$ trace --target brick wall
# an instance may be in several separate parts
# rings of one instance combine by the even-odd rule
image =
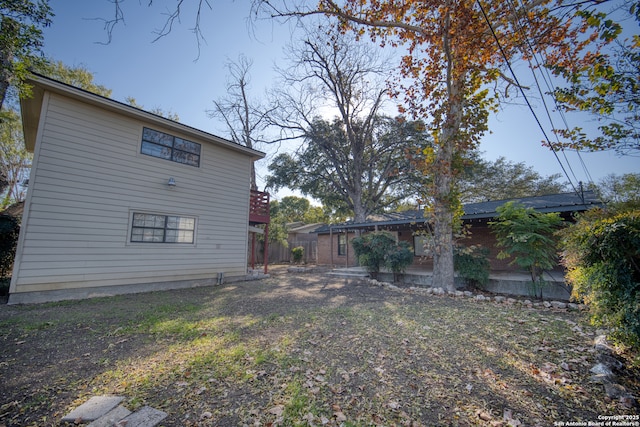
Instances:
[[[349,232],[348,236],[347,255],[338,255],[338,235],[341,233],[325,234],[318,234],[317,259],[317,265],[329,265],[333,264],[336,268],[343,267],[349,267],[358,265],[353,248],[350,243],[353,238],[358,235],[354,232]]]
[[[499,260],[496,256],[501,250],[495,246],[496,240],[494,235],[489,228],[486,220],[475,220],[471,225],[471,232],[470,237],[459,242],[467,246],[474,245],[481,245],[489,250],[489,259],[492,271],[515,271],[519,269],[517,266],[510,266],[511,259]],[[336,268],[359,265],[355,257],[353,249],[349,244],[348,251],[348,260],[346,255],[338,255],[338,233],[333,233],[331,244],[329,234],[322,234],[318,235],[318,254],[317,265],[331,265],[331,254],[333,251],[333,264]],[[423,268],[429,270],[433,268],[433,262],[431,258],[420,256],[415,256],[412,268]],[[414,246],[414,239],[413,230],[407,228],[394,231],[398,235],[398,239],[409,242],[412,247]],[[355,232],[350,232],[348,237],[349,241],[357,235]]]

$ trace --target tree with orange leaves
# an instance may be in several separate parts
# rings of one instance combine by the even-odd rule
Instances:
[[[548,60],[564,64],[583,64],[584,52],[596,38],[596,34],[587,34],[590,27],[580,20],[572,20],[577,9],[592,5],[588,0],[571,5],[562,0],[477,0],[319,0],[317,7],[305,9],[304,5],[291,5],[284,0],[278,5],[273,1],[258,1],[254,4],[268,9],[272,16],[302,16],[323,14],[333,18],[342,31],[354,31],[362,37],[367,35],[382,46],[405,47],[396,81],[389,83],[395,95],[402,100],[401,111],[429,123],[436,147],[426,154],[425,171],[434,175],[433,184],[424,191],[433,204],[427,209],[433,221],[434,286],[452,290],[454,286],[453,251],[453,233],[461,207],[455,186],[461,155],[477,147],[487,128],[488,115],[500,102],[497,92],[490,91],[491,85],[502,79],[512,84],[516,83],[503,71],[511,60],[542,52]]]

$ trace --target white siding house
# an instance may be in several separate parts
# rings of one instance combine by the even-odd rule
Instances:
[[[246,277],[247,271],[250,183],[250,166],[253,161],[262,158],[264,154],[218,137],[112,100],[39,76],[32,76],[33,95],[21,101],[26,146],[34,155],[10,291],[9,303],[37,302],[195,286],[215,283],[220,272],[227,281]]]

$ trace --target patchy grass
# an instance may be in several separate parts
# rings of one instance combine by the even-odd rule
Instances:
[[[56,426],[63,415],[95,394],[117,394],[125,396],[128,409],[149,405],[169,413],[164,426],[311,426],[330,425],[355,426],[450,426],[551,425],[555,422],[598,421],[598,415],[637,414],[637,409],[622,408],[618,402],[606,399],[602,385],[591,383],[589,369],[596,363],[593,348],[594,332],[579,313],[532,309],[444,297],[412,295],[330,277],[286,275],[258,282],[233,283],[223,286],[30,306],[0,306],[0,426]],[[637,395],[640,388],[636,377],[630,376],[625,385]]]

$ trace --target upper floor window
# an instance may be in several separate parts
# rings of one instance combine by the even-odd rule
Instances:
[[[131,242],[156,243],[185,243],[190,244],[194,243],[195,225],[195,218],[188,217],[143,213],[134,213],[131,235]]]
[[[201,144],[190,141],[158,131],[147,128],[143,128],[141,152],[143,154],[197,167],[199,167],[201,150]]]

